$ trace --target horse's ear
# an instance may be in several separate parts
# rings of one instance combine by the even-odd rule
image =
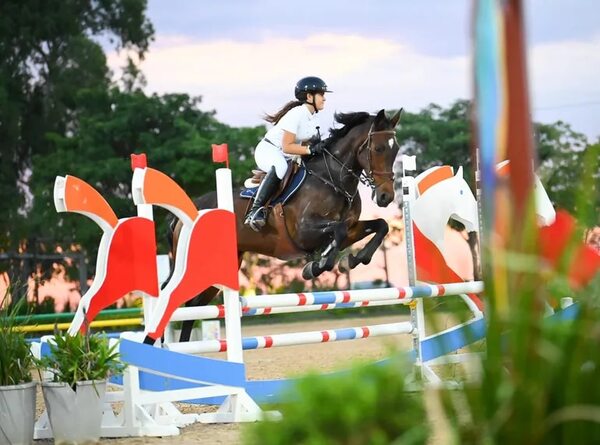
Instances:
[[[392,117],[390,120],[391,124],[392,124],[392,128],[395,128],[398,124],[403,111],[403,108],[400,108]]]
[[[463,178],[463,168],[464,167],[460,166],[457,171],[456,175],[454,176],[458,177]]]
[[[387,120],[384,109],[381,109],[375,116],[372,123],[372,129],[375,130],[381,130],[386,127],[386,122]]]

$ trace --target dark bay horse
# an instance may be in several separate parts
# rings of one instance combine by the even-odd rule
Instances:
[[[330,137],[326,140],[324,153],[302,160],[308,172],[307,178],[301,187],[284,206],[277,205],[269,212],[266,226],[258,233],[243,223],[248,207],[248,201],[239,197],[239,190],[234,190],[234,206],[237,223],[237,238],[240,263],[243,253],[251,252],[286,260],[301,258],[310,259],[303,270],[303,278],[308,280],[333,269],[339,252],[366,237],[374,234],[373,238],[355,255],[346,255],[338,262],[340,271],[346,271],[360,264],[368,264],[388,232],[388,225],[384,219],[360,220],[361,200],[358,191],[359,181],[371,186],[377,204],[384,208],[394,200],[394,177],[392,168],[399,149],[395,133],[402,109],[389,119],[382,109],[375,116],[365,112],[336,114],[335,119],[342,127],[331,131]],[[218,294],[218,288],[211,287],[188,302],[187,306],[207,305]],[[216,192],[211,192],[195,200],[198,209],[217,208]],[[178,222],[170,235],[173,255],[175,251],[182,222]],[[189,341],[193,321],[183,321],[181,341]]]

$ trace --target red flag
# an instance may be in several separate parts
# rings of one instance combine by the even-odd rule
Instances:
[[[142,153],[138,155],[134,154],[131,154],[131,167],[133,171],[137,168],[138,168],[142,169],[147,167],[147,161],[146,154]]]
[[[221,144],[212,144],[212,152],[213,162],[217,163],[218,162],[225,162],[227,168],[229,168],[228,157],[228,145],[225,143]]]

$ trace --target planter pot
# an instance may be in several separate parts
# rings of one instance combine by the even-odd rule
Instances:
[[[103,408],[103,403],[106,386],[106,381],[86,381],[77,383],[75,391],[67,383],[42,382],[42,389],[50,424],[56,444],[71,444],[69,445],[96,443],[100,439]]]
[[[0,386],[0,443],[10,445],[28,445],[33,443],[33,430],[35,418],[36,390],[37,382],[24,383],[26,384],[6,386]]]

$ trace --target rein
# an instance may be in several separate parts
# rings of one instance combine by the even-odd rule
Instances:
[[[350,206],[358,193],[358,186],[355,190],[353,194],[349,193],[345,188],[337,186],[334,182],[327,160],[326,154],[337,162],[346,173],[354,177],[356,180],[369,187],[374,191],[377,189],[374,176],[387,176],[387,181],[393,181],[393,171],[381,171],[373,170],[371,166],[371,153],[372,149],[371,144],[372,135],[377,134],[386,134],[393,135],[393,138],[396,143],[395,130],[386,130],[372,131],[372,124],[367,137],[359,147],[356,153],[358,157],[365,147],[368,147],[367,158],[369,171],[366,173],[364,168],[358,176],[356,173],[327,149],[323,149],[323,158],[329,174],[329,179],[323,177],[312,170],[302,161],[306,169],[307,173],[314,176],[333,189],[338,193],[343,194]],[[341,170],[340,177],[343,175]]]

